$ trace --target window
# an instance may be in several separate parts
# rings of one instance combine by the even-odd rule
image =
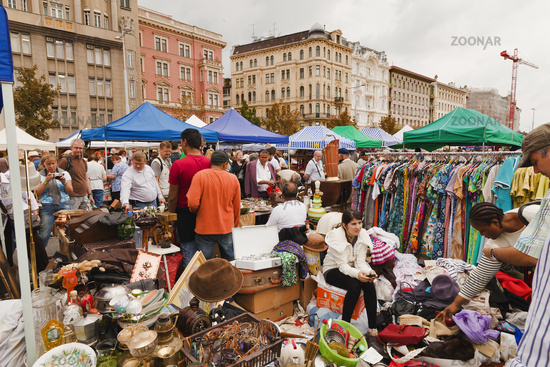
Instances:
[[[312,77],[313,75],[313,67],[311,66],[309,66],[309,77]]]
[[[127,50],[127,67],[130,68],[134,68],[134,51],[130,50]]]
[[[266,91],[265,94],[265,101],[269,101],[269,91]]]
[[[213,51],[207,49],[203,49],[203,55],[204,59],[209,60],[213,60]],[[250,60],[250,65],[252,68],[252,60]],[[242,68],[242,62],[241,64],[241,70]]]
[[[112,84],[111,80],[105,80],[105,97],[111,98],[112,96]]]
[[[95,79],[93,78],[89,78],[89,92],[90,96],[95,96],[96,94],[96,88]]]
[[[167,52],[167,40],[163,38],[162,40],[161,38],[161,49],[159,49],[163,52]]]
[[[95,48],[95,63],[99,65],[102,65],[102,49],[100,48]]]
[[[70,8],[69,6],[65,6],[65,18],[66,20],[70,20],[71,19],[70,12]],[[26,0],[23,1],[26,3]]]
[[[97,95],[100,97],[104,97],[104,84],[103,79],[97,79],[97,87],[96,92],[97,90]]]
[[[20,53],[21,51],[20,41],[19,39],[19,35],[20,34],[11,32],[10,34],[11,40],[12,52],[15,53]]]
[[[256,94],[255,90],[252,94],[252,101],[255,102],[256,100]],[[218,106],[217,99],[217,95],[214,95],[215,102],[215,106]]]
[[[276,99],[275,95],[275,91],[273,89],[271,92],[271,100],[275,100]]]
[[[292,61],[292,54],[290,51],[288,54],[288,61]]]
[[[327,50],[327,59],[330,60],[330,50]]]
[[[210,94],[209,92],[208,101],[208,103],[211,107],[213,104],[213,94]],[[250,100],[250,92],[249,94],[249,102]]]
[[[320,84],[316,84],[316,99],[319,99],[320,97]]]
[[[284,80],[285,78],[285,73],[286,75],[285,70],[281,70],[281,79]]]
[[[309,56],[311,59],[312,55],[312,47],[309,47]]]
[[[275,83],[275,74],[273,73],[270,74],[271,78],[271,83]]]
[[[93,64],[94,62],[94,51],[93,46],[87,45],[87,63],[89,64]],[[53,43],[52,45],[52,50],[53,48]]]
[[[271,65],[274,65],[274,56],[271,56],[270,59]]]
[[[135,90],[135,81],[131,80],[133,81],[129,81],[129,98],[134,98],[136,97]]]
[[[299,90],[299,95],[300,97],[304,97],[305,95],[305,90],[303,86],[301,86]]]
[[[345,82],[348,83],[348,73],[345,73]]]
[[[330,68],[327,68],[327,74],[326,75],[329,80],[331,77],[330,72]]]
[[[211,83],[212,83],[213,72],[212,71],[208,71],[208,82]],[[249,83],[249,85],[251,81],[251,77],[249,76],[248,75]]]
[[[160,37],[155,37],[155,50],[160,51]]]
[[[304,68],[300,68],[300,74],[299,72],[300,78],[301,79],[305,78],[304,77]]]
[[[180,66],[180,79],[183,80],[191,81],[191,68],[182,66]]]
[[[302,50],[304,49],[300,50],[300,60],[303,60],[304,58],[304,50]]]
[[[94,26],[100,28],[101,26],[101,13],[99,12],[94,11]]]
[[[287,55],[285,52],[283,55],[283,62],[286,62],[287,60]]]
[[[250,68],[254,67],[253,66],[253,61],[252,58],[249,62],[250,64]],[[206,55],[205,58],[207,58]]]
[[[320,57],[320,46],[316,46],[316,57]]]
[[[330,98],[330,86],[327,86],[326,95],[327,98]]]
[[[121,0],[121,7],[126,8],[130,8],[130,0]]]
[[[266,56],[266,66],[269,66],[269,56]]]
[[[104,27],[105,29],[109,29],[109,19],[108,15],[104,14],[103,19],[104,17]]]
[[[287,98],[290,98],[291,97],[290,92],[290,87],[287,87],[286,92]]]
[[[189,45],[185,45],[184,48],[184,54],[183,56],[187,58],[190,58],[190,47]]]
[[[63,19],[63,6],[62,4],[50,3],[50,7],[51,15],[53,18]]]
[[[92,109],[91,112],[91,123],[92,127],[96,127],[97,125],[97,109]]]
[[[284,99],[285,97],[285,88],[282,88],[281,91],[281,98]]]
[[[346,55],[345,58],[345,64],[348,65],[348,55]]]
[[[300,105],[300,114],[304,115],[305,112],[304,105]]]
[[[213,75],[213,83],[216,84],[218,83],[218,72],[214,72]],[[255,78],[256,78],[254,74],[253,77],[253,84],[255,84],[256,83]]]
[[[56,57],[59,59],[64,59],[64,46],[63,41],[57,40],[55,41],[56,49]]]
[[[84,24],[87,25],[91,25],[91,15],[89,10],[85,10],[84,13]]]
[[[74,127],[78,127],[78,123],[77,116],[76,107],[71,107],[70,110],[70,125]]]
[[[286,72],[286,79],[290,79],[290,69],[287,69]]]
[[[48,15],[48,3],[45,1],[43,1],[43,15]]]
[[[316,65],[315,75],[318,76],[320,76],[320,65]]]
[[[242,72],[243,68],[243,63],[241,60],[240,65],[240,69]]]
[[[270,83],[270,74],[266,74],[266,79],[265,83],[268,84]]]
[[[103,62],[105,66],[110,66],[110,50],[106,49],[104,49],[103,52]]]
[[[156,73],[157,77],[158,75],[162,75],[162,62],[158,61],[156,63]]]
[[[254,67],[257,67],[257,59],[254,59]]]
[[[73,46],[72,42],[65,42],[66,59],[69,60],[73,60]]]
[[[168,63],[163,63],[162,66],[163,72],[163,76],[168,76]]]
[[[163,76],[167,77],[169,76],[168,73],[169,68],[168,67],[168,62],[158,61],[156,63],[156,75],[159,76]]]
[[[7,0],[7,6],[8,8],[17,9],[16,0]]]
[[[312,97],[312,86],[313,85],[309,84],[309,99],[313,98]]]
[[[67,92],[67,88],[65,75],[61,74],[59,74],[58,77],[58,82],[59,92],[61,93],[65,93]]]
[[[67,89],[69,94],[74,94],[76,93],[75,80],[75,76],[73,75],[68,75],[67,78]]]

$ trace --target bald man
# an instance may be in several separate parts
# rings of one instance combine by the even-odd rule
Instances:
[[[325,181],[325,174],[323,170],[323,165],[321,160],[322,158],[322,151],[315,151],[312,159],[308,163],[305,170],[304,175],[304,179],[306,183],[310,183],[314,181]]]

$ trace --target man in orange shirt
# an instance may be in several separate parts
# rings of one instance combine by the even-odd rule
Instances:
[[[197,172],[193,178],[187,195],[189,210],[197,213],[195,232],[195,241],[198,247],[203,253],[207,260],[214,257],[214,245],[218,243],[222,257],[229,261],[234,260],[234,254],[232,238],[232,228],[238,226],[240,215],[240,186],[236,176],[227,172],[229,158],[224,151],[215,151],[210,158],[211,168]]]

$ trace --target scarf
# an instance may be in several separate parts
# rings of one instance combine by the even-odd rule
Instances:
[[[61,197],[61,193],[56,179],[49,181],[46,187],[45,191],[44,193],[48,196],[52,197],[52,204],[55,205],[60,205]],[[46,169],[41,170],[41,174],[47,177],[48,173]],[[57,173],[63,173],[58,169],[57,167],[56,172]]]

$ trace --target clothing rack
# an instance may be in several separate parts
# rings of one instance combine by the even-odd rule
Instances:
[[[520,151],[501,151],[479,152],[369,152],[363,153],[369,156],[387,155],[398,156],[477,156],[482,155],[486,156],[507,155],[521,155],[523,151],[519,150]]]

